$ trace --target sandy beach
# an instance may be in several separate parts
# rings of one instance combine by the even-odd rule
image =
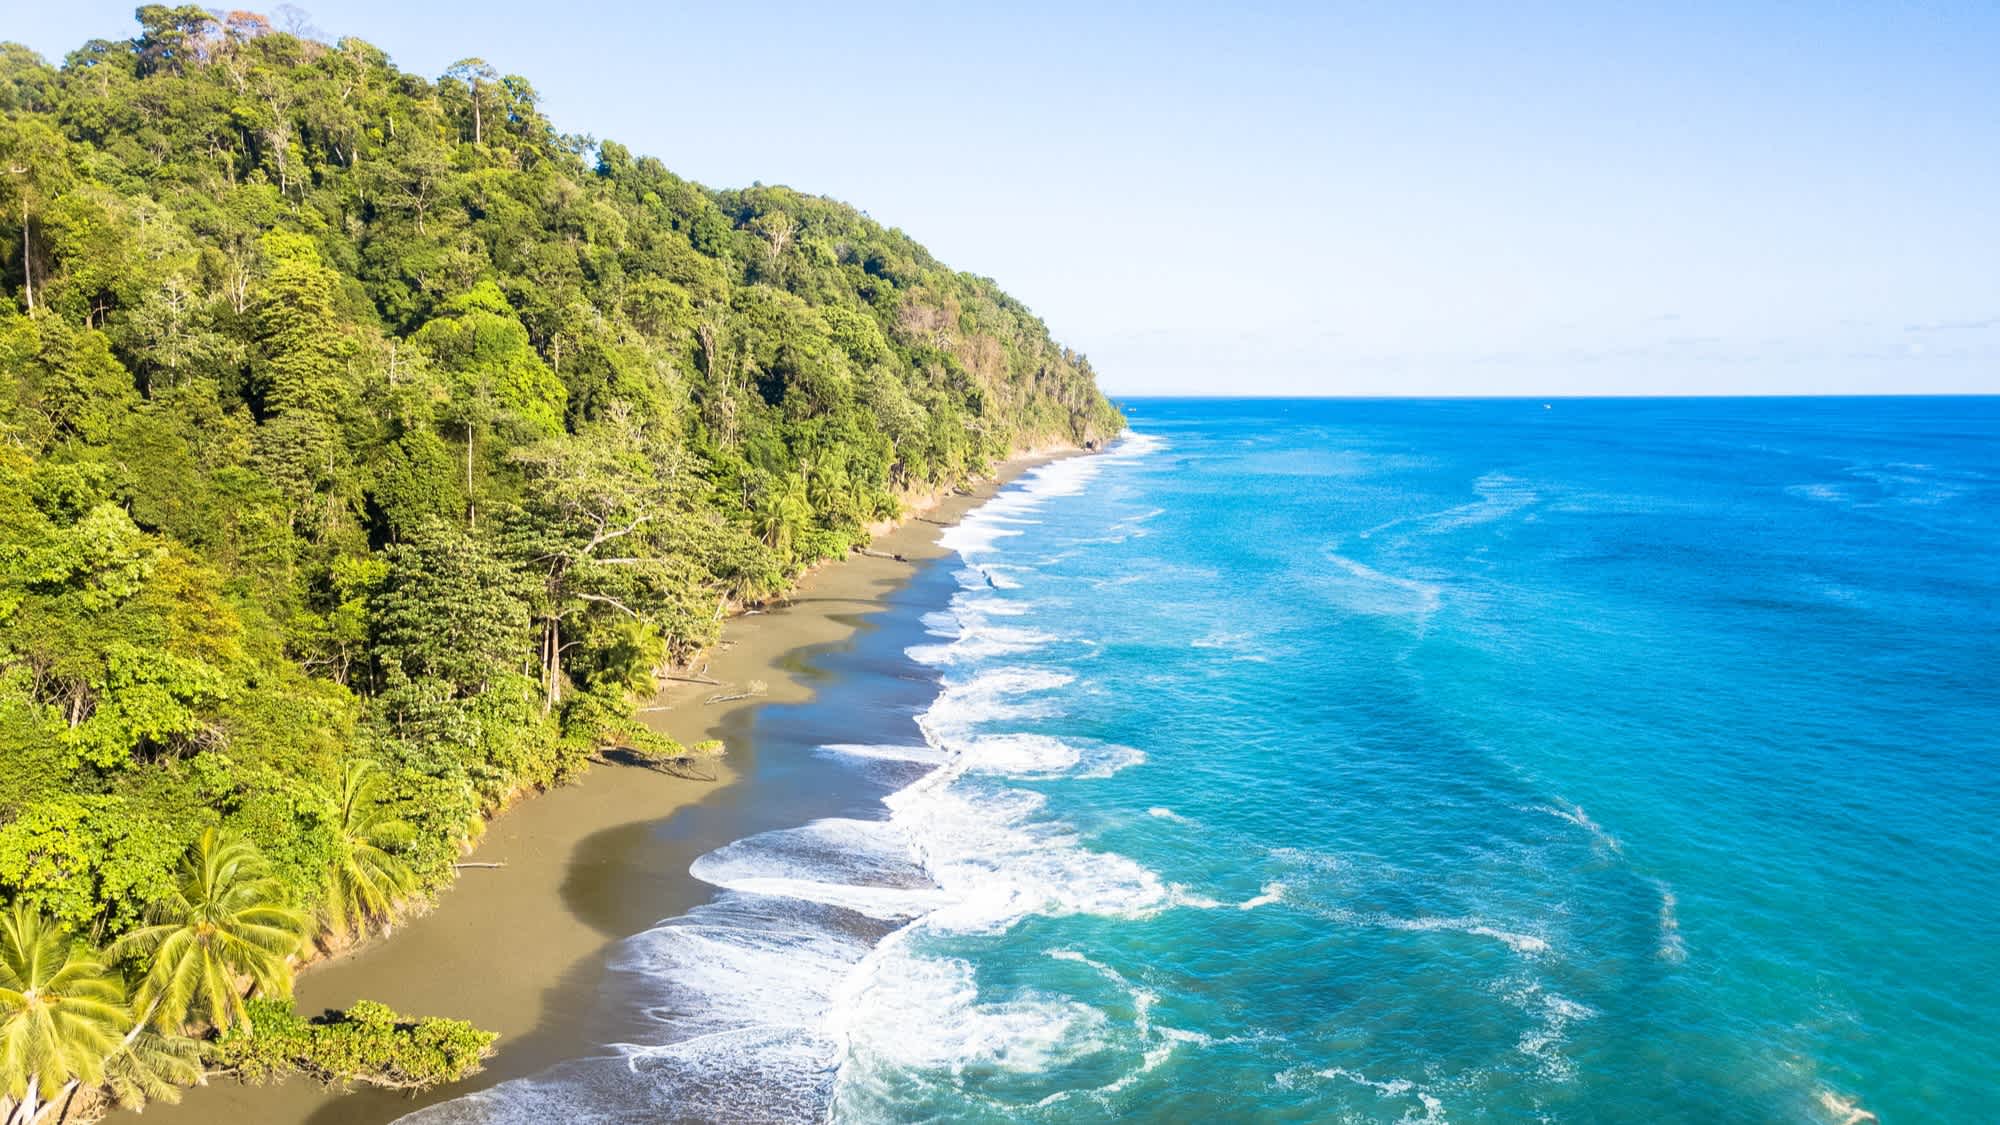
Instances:
[[[365,1088],[343,1093],[300,1079],[261,1088],[224,1080],[188,1092],[180,1106],[153,1105],[143,1120],[173,1123],[228,1121],[322,1125],[375,1125],[441,1100],[538,1071],[586,1050],[590,1039],[584,1028],[612,944],[707,898],[710,889],[687,875],[688,863],[708,845],[675,828],[697,806],[754,799],[737,781],[751,715],[762,704],[803,702],[815,689],[806,655],[847,641],[885,596],[909,580],[916,563],[939,556],[938,533],[1015,476],[1057,454],[1034,453],[1009,461],[986,483],[944,498],[876,538],[871,555],[856,554],[806,575],[788,604],[729,620],[705,671],[718,685],[671,681],[643,713],[649,724],[685,743],[720,737],[731,748],[714,781],[693,780],[617,764],[598,764],[578,783],[526,799],[493,821],[469,862],[504,866],[467,868],[431,910],[345,956],[311,967],[297,981],[298,1008],[310,1014],[374,998],[407,1013],[456,1016],[501,1033],[495,1056],[475,1079],[415,1097]],[[712,697],[746,691],[759,680],[767,689],[752,698],[709,704]]]

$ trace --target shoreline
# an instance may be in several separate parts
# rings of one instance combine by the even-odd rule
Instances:
[[[186,1094],[181,1104],[149,1106],[146,1120],[188,1123],[227,1119],[306,1125],[379,1125],[422,1107],[532,1073],[579,1053],[609,953],[617,942],[704,900],[713,890],[687,873],[688,862],[708,848],[684,823],[745,800],[743,764],[752,717],[761,705],[803,703],[817,692],[808,655],[848,641],[921,564],[949,553],[937,546],[938,533],[1030,468],[1086,450],[1046,446],[1016,454],[976,484],[913,500],[904,518],[874,535],[869,554],[857,552],[808,569],[782,604],[729,618],[702,671],[720,684],[668,680],[639,713],[647,725],[685,743],[720,737],[729,748],[710,782],[600,761],[572,784],[519,799],[490,821],[476,849],[477,861],[505,866],[464,870],[428,910],[381,936],[314,963],[296,982],[297,1005],[307,1015],[373,998],[409,1014],[460,1017],[501,1034],[496,1053],[479,1076],[420,1095],[360,1088],[341,1092],[304,1079],[252,1087],[225,1079]],[[743,691],[760,679],[766,692],[708,706],[707,697]]]

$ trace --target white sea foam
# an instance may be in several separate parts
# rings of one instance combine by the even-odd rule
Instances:
[[[990,588],[996,590],[1015,590],[1021,588],[1021,583],[1004,571],[987,566],[975,565],[961,569],[957,574],[961,582],[969,586]]]
[[[950,641],[912,650],[911,655],[942,667],[976,666],[978,672],[949,681],[918,722],[931,743],[950,756],[935,772],[885,799],[891,822],[910,840],[920,862],[947,901],[883,944],[851,977],[836,1024],[847,1049],[840,1074],[850,1097],[866,1100],[871,1074],[976,1067],[1040,1069],[1109,1048],[1113,1040],[1102,1011],[1071,998],[1031,992],[982,999],[965,962],[922,954],[916,934],[995,932],[1031,915],[1143,916],[1179,905],[1203,905],[1127,857],[1092,849],[1068,826],[1047,816],[1041,794],[971,779],[1106,777],[1145,760],[1135,748],[994,728],[1016,719],[1049,715],[1056,706],[1047,694],[1074,682],[1068,673],[991,661],[1047,646],[1061,638],[991,622],[991,588],[1007,589],[1007,566],[982,557],[998,538],[973,534],[948,543],[978,569],[960,576],[968,591],[954,600]],[[1073,492],[1102,467],[1100,458],[1057,463],[1030,474],[1021,488],[1004,493],[967,520],[988,523],[983,514],[1014,518],[1049,496]],[[1159,1064],[1180,1039],[1162,1034],[1152,1041],[1133,1076]],[[1135,997],[1143,1026],[1148,994]]]
[[[688,1038],[759,1025],[788,1024],[807,1029],[823,1017],[829,1002],[828,984],[867,955],[867,941],[820,924],[831,915],[785,900],[738,893],[726,894],[672,922],[638,935],[620,946],[611,966],[643,1002],[642,1011]]]
[[[1262,887],[1259,894],[1238,904],[1238,909],[1249,910],[1283,901],[1285,885],[1279,882],[1269,882]]]
[[[917,662],[935,666],[978,662],[997,656],[1033,651],[1061,639],[1052,634],[1036,629],[979,624],[967,625],[957,638],[948,643],[910,646],[905,654]]]
[[[954,597],[950,614],[961,631],[965,622],[983,622],[995,617],[1017,617],[1026,614],[1033,604],[1017,599],[1008,599],[992,596],[981,596],[963,592]]]
[[[923,764],[937,764],[943,762],[947,755],[937,747],[924,745],[828,744],[816,748],[821,753],[850,758]]]
[[[1552,805],[1531,806],[1529,810],[1552,816],[1569,823],[1585,831],[1595,844],[1615,854],[1622,853],[1623,847],[1620,841],[1592,819],[1580,805],[1559,799]]]
[[[1121,1091],[1163,1063],[1178,1048],[1210,1042],[1204,1035],[1154,1024],[1150,1015],[1156,996],[1107,966],[1073,950],[1050,950],[1050,958],[1088,967],[1124,995],[1134,1017],[1129,1031],[1115,1024],[1104,1009],[1066,995],[1029,987],[1016,989],[1003,996],[983,996],[968,961],[916,954],[906,931],[890,938],[847,980],[833,1025],[844,1045],[834,1103],[858,1118],[884,1117],[907,1105],[907,1088],[892,1083],[910,1074],[1041,1073],[1056,1067],[1127,1068],[1110,1082],[1094,1088],[1065,1087],[1037,1103],[1045,1108],[1078,1096],[1101,1098]],[[1126,1062],[1137,1048],[1136,1065]]]
[[[1326,557],[1337,571],[1325,576],[1319,584],[1339,599],[1342,605],[1355,612],[1372,615],[1425,617],[1437,611],[1442,604],[1443,587],[1439,584],[1388,574],[1346,556],[1330,553]]]
[[[1221,630],[1217,629],[1192,640],[1189,646],[1198,649],[1215,650],[1227,653],[1230,658],[1239,661],[1269,663],[1269,656],[1257,643],[1256,635],[1248,632]]]
[[[1663,960],[1676,964],[1685,962],[1687,955],[1685,943],[1681,934],[1677,911],[1677,899],[1672,889],[1663,881],[1655,881],[1661,897],[1659,912],[1659,929],[1660,935],[1657,955]]]
[[[1101,779],[1146,761],[1143,753],[1127,746],[1084,740],[1065,740],[1051,735],[1031,733],[1007,733],[967,738],[957,746],[962,766],[967,772],[1024,778],[1071,777],[1081,779]]]
[[[1142,1044],[1147,1044],[1139,1066],[1094,1092],[1101,1094],[1115,1093],[1126,1088],[1159,1066],[1179,1047],[1186,1045],[1205,1045],[1213,1042],[1209,1036],[1181,1029],[1155,1025],[1151,1012],[1159,997],[1152,990],[1136,985],[1118,971],[1075,950],[1060,949],[1047,951],[1051,958],[1087,966],[1126,994],[1132,1009],[1134,1031]],[[1065,1090],[1044,1099],[1040,1104],[1049,1105],[1075,1092]]]
[[[918,720],[931,745],[947,753],[981,724],[1012,719],[1044,716],[1054,711],[1054,704],[1037,696],[1072,683],[1075,678],[1067,673],[1024,667],[1004,667],[982,671],[963,681],[947,684]]]
[[[1158,576],[1146,573],[1134,573],[1110,578],[1090,580],[1089,585],[1094,589],[1107,589],[1136,584]]]
[[[945,901],[914,858],[909,839],[891,822],[828,818],[798,828],[775,830],[742,839],[699,857],[690,867],[690,875],[717,887],[745,893],[796,899],[844,908],[880,920],[906,919],[921,915]]]
[[[658,1042],[610,1044],[613,1055],[580,1059],[412,1114],[403,1120],[426,1125],[500,1125],[552,1121],[603,1122],[638,1120],[808,1120],[818,1115],[830,1096],[840,1043],[824,1030],[834,1002],[833,987],[865,959],[875,935],[836,907],[724,890],[714,901],[621,943],[609,967],[612,993],[658,1027]]]
[[[1862,1107],[1855,1097],[1843,1095],[1829,1089],[1821,1089],[1816,1100],[1833,1125],[1865,1125],[1879,1120],[1876,1114]]]
[[[1564,1051],[1572,1025],[1593,1019],[1599,1014],[1593,1009],[1550,990],[1539,980],[1516,978],[1500,982],[1498,989],[1503,999],[1533,1018],[1535,1023],[1521,1033],[1515,1051],[1533,1061],[1537,1075],[1550,1082],[1563,1083],[1574,1080],[1578,1073],[1578,1066]]]
[[[1116,531],[1121,530],[1130,532],[1137,535],[1144,535],[1148,533],[1144,525],[1159,516],[1165,513],[1166,509],[1157,507],[1140,514],[1123,519],[1112,525],[1112,530]]]
[[[1372,1080],[1363,1073],[1342,1067],[1334,1067],[1317,1071],[1316,1076],[1327,1079],[1340,1079],[1371,1089],[1381,1097],[1391,1099],[1412,1098],[1418,1103],[1395,1119],[1405,1123],[1442,1123],[1448,1121],[1441,1100],[1406,1077],[1383,1080]],[[1422,1111],[1422,1116],[1416,1116],[1418,1109]]]
[[[952,901],[924,919],[926,927],[964,932],[996,932],[1029,915],[1090,914],[1135,917],[1154,914],[1173,903],[1168,888],[1152,871],[1121,855],[1089,849],[1068,826],[1040,815],[1046,800],[1039,794],[1018,790],[972,793],[953,783],[950,766],[888,798],[893,821],[903,826],[917,846],[922,862]]]
[[[1539,498],[1537,493],[1524,482],[1502,473],[1487,473],[1474,482],[1474,491],[1480,497],[1477,501],[1440,512],[1425,521],[1432,531],[1453,530],[1495,521],[1519,511],[1535,503]]]
[[[762,1026],[656,1048],[643,1055],[583,1058],[560,1064],[530,1078],[514,1080],[418,1111],[398,1120],[411,1125],[541,1125],[554,1121],[592,1125],[637,1121],[807,1121],[819,1118],[833,1090],[832,1045],[818,1035],[792,1028]]]
[[[962,557],[989,552],[1000,539],[1022,535],[1022,530],[1017,527],[1009,527],[992,520],[975,520],[968,518],[941,533],[938,542],[946,548],[958,552]]]
[[[971,1066],[1032,1073],[1110,1046],[1112,1036],[1103,1010],[1068,998],[1031,990],[1005,1000],[981,1000],[971,964],[958,958],[925,956],[911,952],[907,940],[893,939],[883,945],[843,991],[840,1010],[831,1028],[845,1044],[842,1069],[852,1076],[881,1071],[958,1070]]]
[[[874,1075],[973,1068],[1032,1071],[1132,1046],[1104,1010],[1072,997],[1028,990],[983,997],[968,962],[923,953],[919,934],[1004,931],[1034,913],[1133,917],[1200,902],[1127,857],[1094,849],[1069,826],[1047,814],[1044,796],[1006,783],[1013,778],[1105,777],[1145,760],[1136,748],[1004,729],[1011,721],[1052,715],[1073,674],[990,662],[1050,646],[1061,638],[994,620],[1020,616],[1025,607],[1004,595],[1024,572],[992,557],[1048,498],[1075,493],[1106,466],[1159,449],[1159,440],[1130,435],[1102,456],[1058,461],[1032,471],[940,537],[968,564],[951,608],[922,622],[939,644],[913,646],[911,655],[948,671],[949,679],[919,719],[925,746],[831,743],[819,752],[867,761],[930,765],[931,772],[885,799],[887,820],[827,819],[745,838],[699,857],[689,871],[719,889],[716,900],[623,942],[613,964],[619,998],[635,997],[658,1030],[647,1042],[615,1045],[616,1059],[584,1059],[426,1110],[417,1117],[430,1125],[517,1120],[805,1120],[824,1116],[839,1085],[863,1097]],[[1139,1057],[1109,1089],[1120,1088],[1199,1036],[1151,1025],[1150,994],[1125,982],[1140,1020]]]
[[[1370,924],[1389,929],[1417,932],[1444,931],[1459,932],[1498,940],[1519,955],[1538,956],[1551,952],[1550,941],[1539,935],[1503,929],[1477,917],[1437,917],[1401,918],[1376,914],[1369,919]]]
[[[948,608],[926,613],[920,619],[928,634],[939,638],[955,639],[989,626],[994,619],[1019,617],[1029,612],[1033,603],[966,589],[954,596]],[[960,572],[961,584],[978,584],[982,571],[967,570]]]
[[[1450,531],[1497,521],[1535,504],[1540,498],[1531,486],[1513,477],[1497,472],[1483,475],[1474,482],[1473,489],[1479,500],[1422,515],[1400,517],[1373,526],[1358,533],[1358,539],[1367,540],[1393,528],[1411,525],[1425,534]]]

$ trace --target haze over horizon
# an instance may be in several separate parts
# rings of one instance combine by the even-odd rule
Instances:
[[[763,5],[754,20],[712,6],[568,5],[561,20],[521,2],[419,5],[321,0],[307,16],[325,38],[355,35],[383,48],[405,69],[432,77],[468,53],[530,80],[560,128],[620,142],[708,185],[779,183],[845,200],[910,233],[952,266],[994,277],[1093,362],[1111,394],[1528,395],[1703,393],[1996,393],[2000,384],[2000,71],[1990,66],[2000,11],[1972,5],[1855,9],[1403,5],[1261,6],[1253,12],[1027,4],[1008,9]],[[132,35],[131,3],[85,0],[13,13],[0,33],[56,61],[89,39]],[[674,113],[723,98],[733,112]]]

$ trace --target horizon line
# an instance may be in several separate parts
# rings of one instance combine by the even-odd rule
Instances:
[[[1110,399],[1192,400],[1335,401],[1553,401],[1738,399],[1787,400],[1838,399],[1971,399],[2000,398],[2000,390],[1988,391],[1892,392],[1852,392],[1830,393],[1794,392],[1702,393],[1698,392],[1617,392],[1542,394],[1509,393],[1475,394],[1272,393],[1102,392]]]

